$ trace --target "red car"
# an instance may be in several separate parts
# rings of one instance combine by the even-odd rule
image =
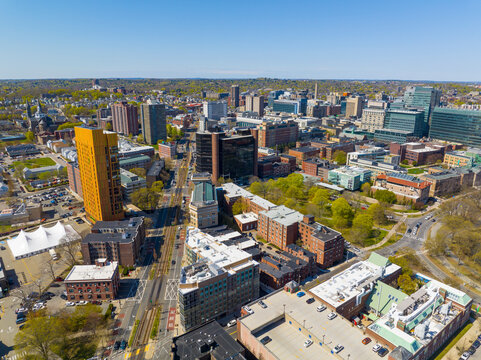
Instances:
[[[59,276],[55,278],[56,283],[57,282],[61,282],[65,280],[61,277]]]
[[[367,337],[362,340],[362,344],[366,345],[370,343],[371,341],[372,340],[368,337]]]

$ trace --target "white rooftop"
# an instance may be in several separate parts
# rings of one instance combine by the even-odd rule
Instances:
[[[256,214],[252,212],[248,212],[248,213],[239,214],[234,216],[234,218],[240,222],[242,224],[250,223],[251,222],[259,220]]]
[[[279,205],[267,211],[261,211],[260,213],[277,222],[285,226],[288,226],[298,222],[302,221],[303,215],[299,212],[295,210],[290,209],[283,205]]]
[[[310,292],[336,308],[348,300],[364,292],[364,287],[368,285],[373,284],[378,280],[391,274],[398,270],[400,266],[390,263],[386,267],[382,267],[367,260],[354,264],[344,271],[334,276],[325,282],[311,289]]]
[[[255,195],[248,191],[233,183],[226,183],[221,186],[226,191],[226,195],[230,198],[231,197],[236,197],[240,196],[241,197],[250,199],[252,202],[265,209],[269,209],[275,207],[276,205],[256,195]]]
[[[90,265],[75,265],[65,279],[65,281],[83,281],[94,280],[98,281],[101,280],[111,280],[118,266],[118,264],[116,261],[106,262],[104,266]]]

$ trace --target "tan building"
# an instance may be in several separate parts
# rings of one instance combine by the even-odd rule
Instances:
[[[367,108],[362,111],[361,125],[361,129],[366,131],[373,132],[378,129],[384,129],[384,123],[386,111],[384,109],[374,108]]]
[[[393,173],[389,173],[387,174],[381,174],[377,176],[371,189],[374,192],[378,190],[388,190],[394,193],[398,200],[404,201],[406,200],[410,201],[414,204],[424,204],[428,199],[430,195],[430,184],[427,182],[413,176],[405,174]]]
[[[473,157],[469,156],[467,156],[465,152],[457,151],[453,151],[451,152],[447,152],[444,156],[444,164],[451,168],[456,167],[472,166],[473,164]]]
[[[246,95],[245,98],[245,110],[250,112],[254,112],[258,114],[259,117],[263,116],[264,112],[264,98],[261,94],[261,96],[253,95]]]
[[[211,182],[200,182],[194,185],[194,189],[191,196],[191,201],[189,206],[190,216],[190,221],[191,225],[197,228],[204,228],[218,225],[218,205],[215,187]]]
[[[430,190],[430,196],[441,196],[451,194],[458,192],[461,188],[461,175],[455,172],[447,171],[437,172],[435,169],[434,171],[430,171],[430,173],[421,175],[420,178],[427,182],[431,183]]]
[[[355,117],[359,118],[362,116],[363,108],[363,97],[359,96],[355,96],[357,97],[350,97],[346,99],[346,117]]]

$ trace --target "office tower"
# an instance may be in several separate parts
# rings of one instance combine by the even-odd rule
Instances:
[[[85,210],[88,216],[94,221],[107,221],[123,219],[124,215],[123,211],[120,172],[118,157],[118,147],[117,134],[113,132],[108,132],[101,129],[97,129],[82,127],[75,127],[75,137],[78,156],[78,162],[80,173]]]
[[[248,112],[253,112],[254,105],[254,96],[252,95],[246,95],[245,98],[245,111]]]
[[[121,101],[123,102],[112,104],[112,121],[113,131],[125,135],[137,135],[139,127],[138,124],[138,117],[137,106],[128,103],[125,101]]]
[[[340,104],[341,100],[341,95],[340,97],[339,93],[332,93],[331,91],[331,93],[327,95],[326,100],[327,98],[327,102],[331,103],[332,105],[336,105]]]
[[[245,110],[249,112],[254,112],[258,114],[258,116],[262,117],[264,113],[264,98],[263,96],[253,95],[246,95],[245,100]]]
[[[273,111],[289,113],[296,114],[306,114],[307,110],[307,101],[306,97],[301,99],[295,100],[275,100],[274,99],[272,109],[273,107]]]
[[[259,140],[258,147],[273,147],[277,145],[293,143],[297,141],[299,133],[299,128],[298,124],[294,121],[280,122],[282,123],[275,122],[265,121],[258,127],[259,133]]]
[[[424,110],[419,110],[391,109],[387,109],[384,124],[385,129],[395,130],[399,130],[416,137],[420,137],[424,136],[424,132],[425,128],[424,123]]]
[[[361,129],[366,130],[373,133],[376,129],[380,129],[384,128],[384,124],[386,112],[386,110],[378,108],[367,108],[363,110],[361,121]]]
[[[207,102],[207,101],[203,103],[203,113],[206,118],[214,120],[219,120],[223,117],[227,116],[227,102],[225,101],[211,101]]]
[[[239,105],[239,85],[232,85],[231,88],[230,96],[231,98],[231,106],[236,107],[236,109]]]
[[[363,97],[359,96],[357,96],[353,97],[347,98],[346,103],[346,117],[357,117],[357,118],[361,117],[363,108]]]
[[[150,100],[146,103],[141,105],[141,112],[142,132],[144,139],[145,143],[152,145],[156,144],[160,140],[166,140],[167,136],[166,131],[166,118],[165,105],[161,104],[157,101],[152,101]]]
[[[431,113],[435,106],[439,106],[440,101],[441,91],[437,90],[431,87],[412,86],[414,87],[408,87],[404,95],[404,102],[406,106],[411,107],[418,107],[424,109],[425,134],[427,135],[429,127],[429,120],[431,117]]]
[[[258,129],[253,129],[249,130],[239,131],[236,134],[229,136],[223,132],[196,132],[196,172],[207,172],[211,174],[213,181],[217,181],[219,177],[235,179],[244,178],[257,174],[257,153]]]
[[[282,90],[273,90],[275,91],[271,91],[268,96],[268,106],[271,108],[273,108],[274,100],[276,100],[280,97],[279,96],[283,94],[285,92]]]
[[[460,143],[470,146],[481,147],[481,110],[473,110],[439,107],[435,107],[432,113],[429,137],[436,139]]]

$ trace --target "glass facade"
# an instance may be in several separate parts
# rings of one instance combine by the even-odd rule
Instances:
[[[399,143],[405,143],[415,139],[414,138],[413,133],[398,130],[382,129],[377,129],[374,134],[374,138],[380,141],[382,141],[388,143],[392,142]]]
[[[205,172],[212,173],[212,133],[202,133],[198,132],[196,135],[196,172]]]
[[[219,156],[220,166],[219,170],[221,175],[226,178],[236,179],[251,176],[254,174],[255,155],[255,141],[254,137],[249,135],[250,136],[244,136],[225,138],[220,139],[220,152]]]
[[[410,106],[422,108],[424,109],[424,134],[427,135],[429,128],[429,121],[431,113],[435,106],[439,106],[441,92],[431,87],[423,87],[417,86],[415,87],[411,87],[407,89],[404,95],[404,102],[406,106]]]
[[[469,146],[481,147],[481,111],[447,108],[436,107],[432,114],[429,136],[434,139],[462,143]]]
[[[424,111],[401,110],[399,109],[389,109],[386,113],[384,129],[399,130],[411,133],[417,137],[421,137],[425,135]]]

